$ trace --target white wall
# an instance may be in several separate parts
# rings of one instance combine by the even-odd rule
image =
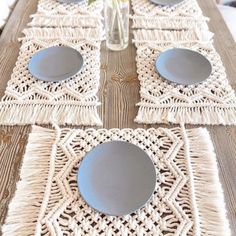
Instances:
[[[16,1],[17,0],[0,0],[0,30],[4,26],[12,9],[12,8],[14,5]]]
[[[219,9],[225,21],[225,22],[229,29],[235,41],[236,41],[236,8],[234,7],[226,6],[222,5],[218,5],[218,9]]]

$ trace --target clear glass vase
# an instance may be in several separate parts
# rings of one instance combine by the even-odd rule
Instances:
[[[109,49],[116,51],[125,49],[128,45],[129,37],[129,0],[105,0],[105,4],[104,13],[105,18],[106,38],[106,44]]]

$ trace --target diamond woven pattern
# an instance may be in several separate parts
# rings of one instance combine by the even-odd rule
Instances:
[[[55,101],[80,101],[85,103],[94,100],[98,87],[98,73],[97,74],[90,72],[93,70],[98,72],[99,64],[98,60],[94,62],[94,58],[99,57],[98,47],[82,42],[59,40],[55,41],[45,40],[38,40],[37,39],[29,41],[24,40],[20,52],[16,66],[13,71],[12,77],[8,84],[6,91],[6,95],[3,97],[3,101],[10,101],[16,99],[22,101],[38,100]],[[76,75],[67,81],[63,81],[58,83],[39,81],[32,76],[27,69],[29,61],[33,54],[42,49],[53,46],[63,46],[73,47],[80,52],[85,60],[85,67]]]
[[[235,93],[229,83],[220,57],[214,48],[210,39],[212,36],[210,32],[198,31],[185,30],[168,32],[157,30],[139,30],[134,33],[135,39],[134,39],[137,49],[137,54],[136,58],[138,77],[140,81],[140,94],[141,100],[138,104],[139,108],[138,114],[135,120],[140,123],[165,123],[170,122],[174,123],[207,124],[235,124],[236,110],[236,100]],[[199,52],[208,58],[212,65],[212,72],[209,78],[203,82],[199,84],[187,86],[172,83],[161,77],[161,75],[156,71],[155,62],[159,54],[169,48],[187,48]]]
[[[43,13],[47,15],[78,15],[76,14],[93,15],[100,14],[103,9],[103,1],[101,0],[97,0],[93,2],[94,3],[88,5],[86,1],[82,1],[84,0],[74,3],[62,3],[56,0],[39,0],[38,4],[37,13]]]
[[[75,29],[71,30],[63,29],[37,29],[35,28],[26,30],[26,37],[22,39],[22,44],[18,58],[10,80],[9,81],[4,95],[1,102],[1,113],[0,118],[2,122],[39,123],[49,123],[53,121],[63,124],[67,123],[88,124],[100,124],[101,122],[97,114],[96,107],[100,104],[96,95],[98,90],[100,74],[100,38],[97,36],[92,38],[93,34],[96,36],[96,31],[92,29]],[[61,82],[46,82],[35,79],[30,73],[28,69],[28,63],[33,54],[42,49],[54,46],[59,46],[61,45],[68,46],[76,49],[82,54],[84,61],[84,65],[81,71],[71,78]],[[18,110],[19,117],[16,116]],[[19,109],[13,109],[18,107]]]
[[[149,17],[156,16],[165,16],[169,17],[178,16],[185,16],[183,17],[189,16],[193,17],[202,16],[202,12],[196,0],[185,0],[182,2],[178,4],[171,6],[163,6],[152,3],[150,0],[133,0],[131,1],[132,5],[132,8],[135,14],[137,15]]]
[[[21,171],[21,179],[17,186],[17,191],[10,205],[7,219],[3,229],[3,236],[32,235],[42,236],[61,235],[76,236],[81,235],[126,236],[141,235],[180,236],[217,235],[229,236],[230,234],[221,186],[219,180],[215,154],[207,129],[200,128],[187,130],[183,127],[150,129],[146,130],[142,129],[113,129],[109,130],[103,129],[89,129],[85,130],[65,128],[46,129],[38,126],[33,126],[29,139]],[[80,195],[77,184],[77,172],[81,162],[88,152],[98,145],[113,140],[126,141],[135,144],[146,152],[153,161],[157,174],[155,191],[150,200],[146,205],[134,213],[120,217],[109,216],[99,213],[88,206]]]
[[[114,129],[112,130],[86,130],[88,131],[77,130],[61,129],[60,141],[57,146],[55,159],[54,174],[50,183],[51,191],[47,202],[42,202],[46,210],[40,221],[44,222],[40,227],[41,235],[47,235],[48,233],[60,235],[167,235],[193,235],[193,226],[194,222],[192,214],[191,197],[189,177],[184,154],[184,145],[181,136],[180,129],[167,130],[169,129],[134,130],[127,129],[123,130]],[[158,172],[156,190],[150,202],[136,213],[122,217],[118,217],[107,216],[96,212],[86,204],[79,194],[76,179],[77,170],[85,154],[97,145],[112,140],[119,140],[131,142],[146,151],[152,159]]]

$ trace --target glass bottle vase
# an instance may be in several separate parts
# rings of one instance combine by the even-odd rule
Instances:
[[[105,18],[106,40],[106,44],[108,48],[112,50],[117,51],[125,49],[128,45],[129,37],[129,0],[105,0],[105,4],[104,13]]]

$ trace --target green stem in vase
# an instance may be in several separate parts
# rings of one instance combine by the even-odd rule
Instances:
[[[97,0],[88,0],[88,5],[89,5],[96,1]]]

